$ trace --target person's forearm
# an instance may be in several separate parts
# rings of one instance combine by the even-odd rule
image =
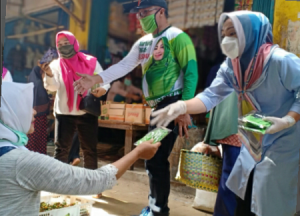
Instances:
[[[124,58],[119,62],[118,63],[111,66],[100,74],[101,76],[101,83],[108,84],[106,83],[110,83],[124,76],[130,72],[140,63],[139,56],[139,49],[140,43],[138,42],[136,42],[133,46],[132,48],[125,58]]]
[[[22,163],[18,164],[17,169],[17,180],[20,185],[28,190],[35,191],[41,191],[41,190],[69,195],[87,195],[98,194],[113,187],[116,182],[116,175],[118,171],[116,167],[112,165],[107,165],[95,170],[83,169],[78,167],[74,167],[49,157],[39,154],[24,151],[22,158]]]
[[[295,112],[291,111],[286,115],[288,115],[295,119],[295,120],[297,123],[300,119],[300,114],[299,114]]]
[[[44,71],[48,77],[52,78],[54,76],[51,68],[49,66],[47,70],[45,68],[45,70],[42,68],[41,67],[42,71]]]
[[[141,89],[134,86],[130,86],[131,88],[129,89],[133,92],[131,93],[138,94],[141,96],[143,95],[143,91]]]
[[[118,174],[117,172],[116,178],[119,179],[134,163],[139,159],[139,155],[138,154],[137,149],[134,149],[134,150],[124,156],[124,157],[117,161],[112,164],[113,165],[118,169]]]
[[[127,92],[126,97],[134,100],[136,97],[136,95],[128,93]]]
[[[187,106],[187,114],[198,114],[207,112],[206,107],[202,101],[200,99],[195,97],[196,98],[190,99],[192,100],[185,101],[185,102]]]
[[[94,77],[94,84],[102,84],[103,82],[103,80],[101,76],[100,75],[100,74],[96,75]]]

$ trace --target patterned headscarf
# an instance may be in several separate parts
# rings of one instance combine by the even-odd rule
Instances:
[[[251,104],[254,109],[258,108],[257,104],[248,92],[253,90],[259,86],[265,79],[269,61],[274,51],[277,47],[277,45],[273,45],[273,39],[272,28],[267,17],[261,13],[246,11],[237,11],[239,12],[223,13],[220,18],[218,30],[219,32],[219,41],[222,41],[221,33],[223,24],[227,17],[231,19],[237,34],[239,46],[239,58],[232,60],[227,59],[228,67],[234,71],[236,82],[234,86],[240,95],[239,99],[241,100],[242,96]]]

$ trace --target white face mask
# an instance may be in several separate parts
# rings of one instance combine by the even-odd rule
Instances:
[[[228,37],[226,36],[222,41],[221,46],[223,54],[224,54],[231,59],[234,59],[238,57],[239,55],[239,51],[238,38],[232,37]]]

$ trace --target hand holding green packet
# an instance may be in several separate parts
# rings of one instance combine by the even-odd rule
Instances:
[[[242,117],[239,122],[239,127],[243,128],[245,130],[254,132],[262,134],[265,134],[266,130],[272,125],[272,123],[268,121],[264,121],[263,119],[263,115],[253,112]]]
[[[146,141],[152,140],[153,138],[153,144],[154,144],[163,140],[171,131],[172,130],[162,127],[158,127],[160,128],[155,128],[155,129],[149,132],[141,139],[137,141],[134,145],[137,146]]]

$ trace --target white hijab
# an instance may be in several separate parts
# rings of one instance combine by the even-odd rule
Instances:
[[[27,134],[30,128],[32,119],[33,109],[33,87],[34,89],[33,83],[27,84],[20,84],[9,82],[2,82],[2,91],[0,113],[0,119],[4,124],[13,129],[22,133]],[[0,122],[0,147],[9,146],[20,147],[13,144],[18,142],[18,138],[16,134],[2,124]]]

